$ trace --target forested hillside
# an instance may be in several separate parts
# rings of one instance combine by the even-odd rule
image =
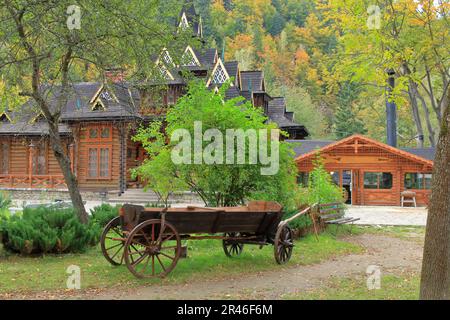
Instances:
[[[347,1],[293,0],[196,0],[196,6],[203,18],[205,33],[209,43],[224,51],[226,60],[239,60],[243,69],[264,69],[268,90],[273,95],[286,95],[289,109],[296,112],[296,120],[309,128],[314,138],[340,138],[355,133],[362,133],[385,142],[385,92],[386,70],[391,67],[397,74],[397,87],[394,93],[398,108],[398,132],[400,145],[422,145],[416,135],[424,135],[424,145],[434,144],[442,105],[449,82],[449,46],[448,1],[426,1],[404,0],[378,0],[378,6],[371,6],[373,2],[357,0]]]
[[[345,137],[355,133],[365,134],[380,141],[385,141],[386,118],[385,114],[387,69],[396,72],[396,86],[393,97],[398,107],[398,137],[400,146],[423,146],[435,145],[444,108],[448,101],[446,93],[450,84],[449,0],[381,0],[376,2],[363,0],[193,0],[197,11],[202,17],[206,46],[217,47],[226,60],[239,60],[242,70],[261,69],[265,74],[267,90],[272,96],[286,96],[289,111],[295,111],[296,121],[306,126],[314,139],[333,139]],[[12,84],[17,83],[16,74],[2,73],[0,80],[0,93],[3,107],[22,101]],[[159,3],[158,15],[169,25],[173,25],[173,30],[166,29],[168,35],[174,34],[182,1],[168,0]],[[79,72],[71,79],[75,81],[96,80],[100,75],[84,62],[78,66]],[[147,66],[141,60],[140,65],[131,60],[125,67],[144,74],[153,60],[147,59]],[[162,50],[149,44],[149,55]],[[5,77],[9,79],[9,88],[5,87]]]

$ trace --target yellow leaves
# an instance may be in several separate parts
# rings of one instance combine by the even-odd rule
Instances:
[[[309,62],[309,56],[306,51],[302,49],[298,49],[296,53],[295,54],[295,60],[296,64],[304,64]]]
[[[226,40],[227,46],[225,54],[225,59],[228,60],[233,60],[235,57],[236,52],[243,49],[247,49],[253,45],[253,36],[249,34],[239,34],[233,38],[227,38]]]

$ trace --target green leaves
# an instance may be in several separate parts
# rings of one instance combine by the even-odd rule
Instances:
[[[224,138],[216,141],[223,151],[227,150],[226,139],[228,129],[241,129],[244,133],[248,130],[275,129],[275,124],[266,124],[266,118],[261,109],[253,107],[250,103],[244,102],[241,98],[225,99],[225,94],[231,87],[230,83],[225,84],[217,91],[206,88],[203,82],[191,82],[188,88],[188,93],[178,100],[177,104],[168,111],[165,124],[165,136],[161,134],[161,128],[156,127],[162,123],[151,125],[147,128],[142,128],[134,138],[137,141],[142,142],[147,152],[152,155],[148,160],[133,173],[145,180],[148,188],[159,194],[165,200],[172,192],[190,189],[198,194],[208,206],[229,206],[238,205],[249,199],[261,199],[279,201],[286,205],[292,205],[292,192],[295,192],[295,181],[296,171],[291,152],[289,146],[281,141],[280,145],[279,158],[280,168],[277,174],[270,176],[265,176],[261,174],[262,163],[251,164],[248,160],[251,153],[248,136],[243,151],[246,161],[239,163],[235,153],[232,163],[227,162],[227,151],[218,156],[213,164],[195,163],[195,158],[198,153],[194,143],[190,143],[188,149],[193,164],[184,163],[178,164],[173,161],[172,152],[177,146],[180,141],[171,139],[177,130],[182,130],[194,139],[196,132],[196,124],[201,123],[201,135],[205,134],[209,129],[213,129]],[[212,141],[204,139],[199,142],[202,152],[210,146]],[[260,147],[261,141],[256,134],[256,148]],[[165,145],[166,135],[169,140]]]

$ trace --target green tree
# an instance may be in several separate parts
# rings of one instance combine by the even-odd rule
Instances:
[[[166,173],[159,176],[162,184],[179,188],[180,184],[185,185],[192,191],[197,193],[208,206],[231,206],[238,205],[249,199],[278,201],[287,207],[292,207],[296,184],[296,169],[291,148],[287,143],[281,142],[279,146],[279,171],[272,175],[261,175],[261,169],[268,166],[260,163],[252,164],[248,161],[250,155],[254,150],[250,145],[251,138],[247,138],[244,149],[245,161],[238,162],[238,156],[233,157],[232,163],[227,162],[227,152],[219,153],[220,149],[227,150],[226,139],[227,129],[241,129],[245,132],[250,129],[257,130],[261,129],[274,130],[275,124],[265,124],[265,118],[261,110],[252,106],[240,98],[225,100],[224,95],[230,84],[223,85],[217,93],[205,87],[203,82],[193,82],[189,86],[187,95],[183,96],[167,114],[165,128],[166,135],[170,138],[170,142],[166,145],[164,136],[156,129],[157,125],[141,129],[134,139],[143,143],[150,156],[136,172],[145,176],[153,174],[149,171],[159,166],[167,165]],[[198,142],[202,147],[199,154],[194,142],[187,146],[188,152],[183,151],[183,155],[193,161],[197,155],[203,156],[206,152],[215,159],[209,164],[203,163],[174,163],[169,155],[178,150],[180,141],[174,138],[174,133],[187,132],[190,137],[195,137],[195,127],[201,122],[201,129],[203,134],[210,129],[215,129],[216,134],[207,141]],[[255,141],[259,146],[262,142],[259,135],[255,135]],[[182,144],[192,140],[182,138]],[[268,142],[269,148],[274,144]]]
[[[334,124],[334,129],[336,137],[340,139],[350,136],[354,134],[366,134],[367,130],[365,127],[364,123],[358,116],[357,112],[355,112],[355,102],[359,96],[359,89],[357,84],[345,82],[342,86],[337,98],[337,104],[338,104],[335,115]]]
[[[50,144],[64,176],[74,206],[81,221],[85,224],[88,219],[78,187],[77,179],[71,168],[70,158],[65,151],[59,131],[61,113],[69,98],[71,82],[76,78],[77,64],[89,64],[100,71],[112,67],[135,66],[134,70],[139,70],[141,75],[150,73],[152,66],[150,56],[157,53],[164,44],[168,43],[173,34],[165,22],[175,15],[171,12],[173,1],[166,1],[167,12],[160,8],[157,1],[129,1],[111,0],[107,1],[67,0],[36,1],[32,0],[0,0],[0,19],[2,23],[0,29],[0,69],[6,80],[20,87],[21,95],[31,99],[37,111],[42,112],[48,125]],[[49,103],[54,97],[54,105]]]

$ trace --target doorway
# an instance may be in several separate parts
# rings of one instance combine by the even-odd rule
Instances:
[[[350,205],[354,202],[352,201],[353,181],[353,174],[351,170],[343,170],[342,173],[342,187],[345,191],[347,196],[346,197],[346,204],[350,204]]]

